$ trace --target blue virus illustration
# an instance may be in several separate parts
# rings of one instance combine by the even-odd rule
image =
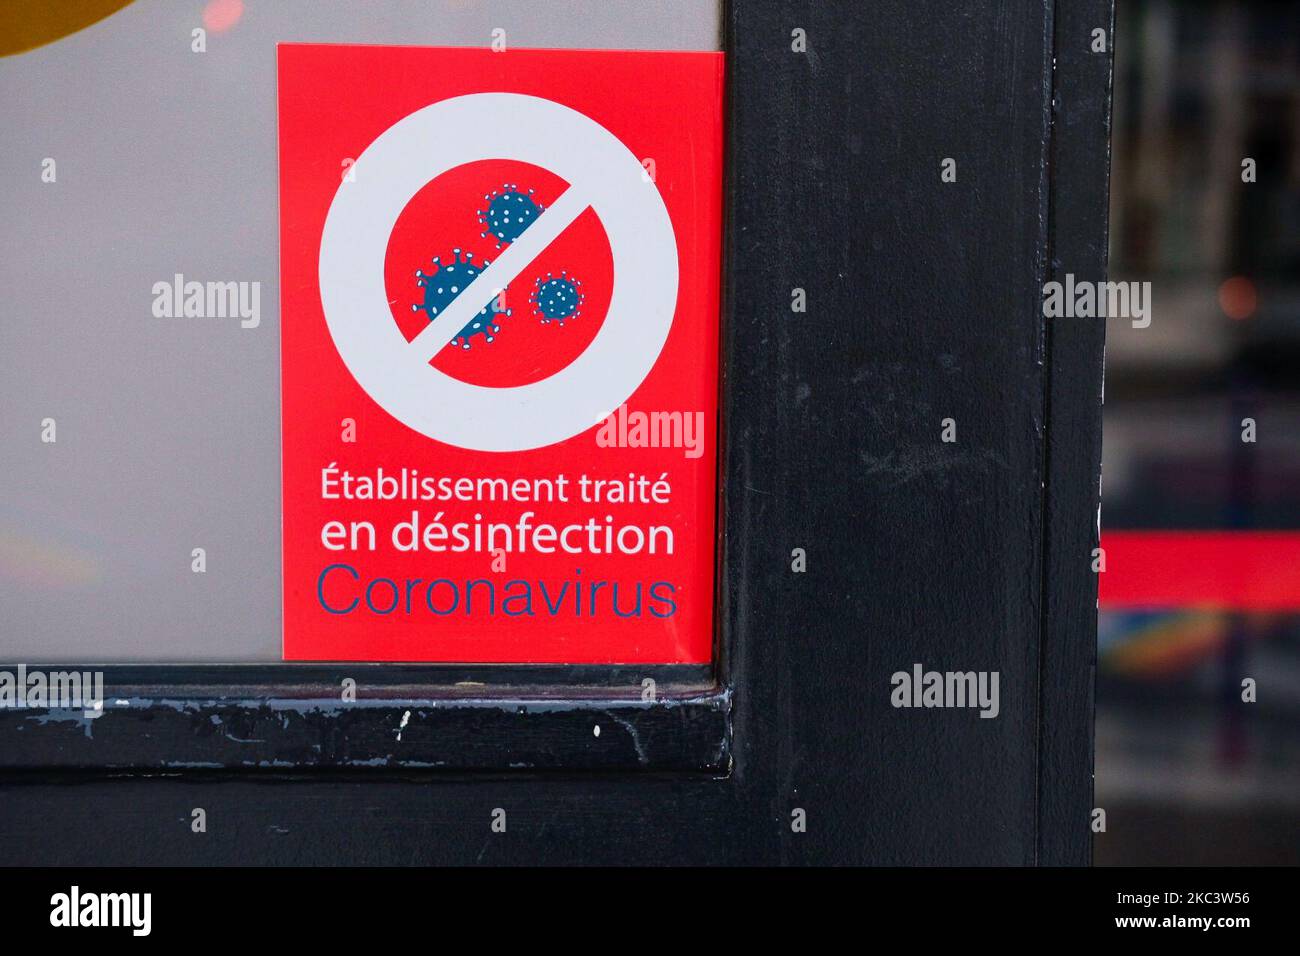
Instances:
[[[530,301],[535,305],[534,314],[539,315],[543,325],[555,320],[562,326],[566,319],[581,315],[580,306],[586,295],[580,291],[581,282],[568,276],[567,272],[563,272],[558,278],[548,273],[545,279],[539,278],[535,281],[535,289],[530,295]]]
[[[526,193],[520,192],[517,184],[503,184],[501,189],[483,197],[488,203],[487,208],[478,211],[479,222],[486,227],[481,236],[486,239],[491,234],[497,241],[497,249],[516,240],[537,217],[545,207],[534,201],[532,197],[534,190],[530,188]]]
[[[490,264],[490,260],[484,260],[481,267],[472,263],[473,253],[466,253],[463,259],[459,248],[453,250],[453,260],[444,264],[439,257],[432,258],[435,268],[432,274],[415,270],[417,284],[425,289],[424,302],[411,305],[412,311],[424,311],[431,322]],[[464,326],[450,344],[469,350],[471,339],[480,334],[490,344],[501,328],[494,320],[501,316],[510,316],[513,310],[500,308],[500,292]]]

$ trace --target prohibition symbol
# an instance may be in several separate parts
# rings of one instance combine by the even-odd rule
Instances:
[[[676,239],[664,202],[635,155],[609,131],[582,113],[548,99],[520,94],[480,93],[443,100],[408,115],[380,135],[353,164],[355,180],[340,185],[324,223],[319,260],[319,288],[327,326],[346,368],[371,398],[403,424],[430,438],[467,449],[503,452],[539,448],[569,439],[603,420],[636,391],[659,357],[673,321],[679,281]],[[393,322],[384,281],[384,258],[389,237],[406,204],[426,183],[452,169],[484,160],[515,160],[548,169],[570,186],[410,342]],[[614,281],[607,314],[593,341],[573,362],[547,379],[512,387],[487,387],[461,382],[428,363],[481,310],[589,207],[597,214],[610,244]]]

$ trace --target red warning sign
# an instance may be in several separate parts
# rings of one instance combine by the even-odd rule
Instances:
[[[291,660],[564,663],[699,663],[711,660],[715,536],[723,67],[722,54],[368,47],[293,44],[279,47],[284,564],[284,658]]]

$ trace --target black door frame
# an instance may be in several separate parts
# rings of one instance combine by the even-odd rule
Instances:
[[[1086,864],[1090,859],[1093,688],[1102,340],[1100,319],[1045,323],[1042,284],[1063,274],[1098,279],[1105,271],[1112,2],[991,4],[732,0],[727,6],[728,150],[717,669],[394,667],[375,665],[110,670],[104,716],[0,712],[0,800],[14,852],[32,863],[661,863]],[[999,672],[1001,713],[892,708],[890,675],[919,663],[940,670]],[[345,677],[359,683],[356,703],[339,699]],[[1092,30],[1105,30],[1107,53],[1092,53]],[[807,312],[791,311],[793,289],[804,289]],[[955,160],[956,182],[942,180],[943,160]],[[940,440],[946,418],[954,421],[957,441]],[[204,809],[204,833],[190,826],[194,808]],[[806,571],[791,569],[794,549],[805,552]]]

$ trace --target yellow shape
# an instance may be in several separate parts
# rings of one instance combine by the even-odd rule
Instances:
[[[107,17],[128,5],[134,0],[5,0],[0,5],[0,56],[15,55],[56,41],[83,29]]]

